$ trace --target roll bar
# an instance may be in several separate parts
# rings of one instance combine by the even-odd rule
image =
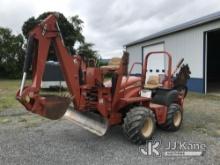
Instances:
[[[168,87],[171,87],[171,83],[172,71],[172,59],[171,54],[165,51],[153,51],[155,52],[151,52],[146,55],[144,59],[144,63],[142,71],[142,86],[144,86],[146,79],[146,75],[148,63],[149,57],[154,54],[154,55],[159,54],[163,54],[167,56],[168,58],[168,68],[167,73]]]

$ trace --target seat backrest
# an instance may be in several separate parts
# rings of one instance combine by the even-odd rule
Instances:
[[[147,81],[148,82],[146,82],[144,87],[148,89],[155,89],[162,86],[162,84],[160,84],[160,80],[158,75],[150,75]]]

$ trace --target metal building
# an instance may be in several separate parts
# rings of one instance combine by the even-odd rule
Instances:
[[[130,54],[130,66],[135,62],[143,62],[143,58],[148,52],[153,51],[159,51],[164,50],[170,52],[173,56],[173,68],[180,58],[184,58],[186,63],[190,64],[189,65],[192,73],[191,78],[188,83],[189,90],[198,92],[205,93],[213,91],[220,91],[220,29],[220,12],[217,12],[210,15],[190,21],[180,25],[164,30],[160,32],[129,43],[125,45],[126,49]],[[166,63],[166,59],[159,58],[159,56],[153,57],[151,66],[152,66],[153,73],[156,70],[162,71]],[[140,68],[135,68],[133,73],[140,73]]]

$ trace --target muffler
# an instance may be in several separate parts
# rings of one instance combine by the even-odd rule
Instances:
[[[63,117],[63,118],[73,122],[74,123],[79,126],[99,136],[103,136],[106,132],[108,129],[108,121],[99,115],[91,112],[80,112],[75,110],[71,107],[69,107]]]

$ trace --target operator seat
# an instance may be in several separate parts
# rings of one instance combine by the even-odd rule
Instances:
[[[173,103],[177,102],[178,98],[178,91],[173,89],[167,89],[161,88],[157,88],[155,91],[154,95],[152,97],[152,103],[168,106]]]
[[[155,89],[159,87],[162,87],[162,84],[160,84],[160,79],[158,75],[150,75],[148,80],[147,81],[147,82],[144,87],[148,89]]]
[[[173,103],[177,101],[178,94],[177,90],[169,89],[162,88],[162,84],[160,84],[160,80],[159,76],[155,75],[151,75],[148,80],[144,87],[152,91],[152,103],[168,106],[172,103]]]

